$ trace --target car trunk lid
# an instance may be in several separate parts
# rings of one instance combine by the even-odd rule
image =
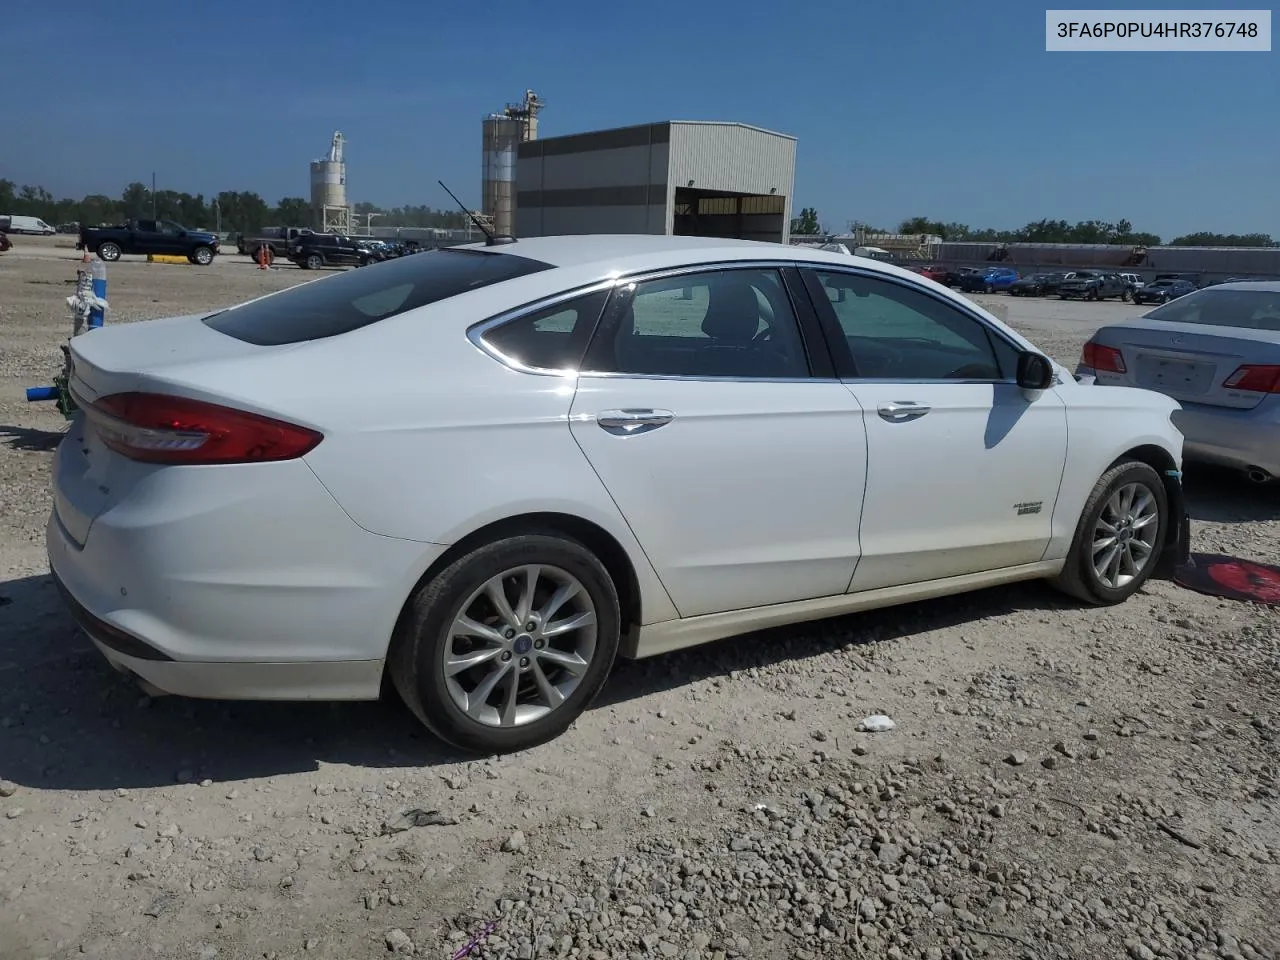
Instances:
[[[1280,364],[1280,343],[1272,343],[1247,335],[1252,332],[1230,328],[1152,320],[1108,328],[1095,338],[1096,342],[1118,349],[1123,357],[1126,374],[1099,375],[1099,383],[1119,378],[1130,385],[1162,393],[1180,401],[1237,409],[1253,409],[1267,396],[1259,391],[1234,389],[1223,384],[1244,364]]]
[[[225,362],[284,353],[293,347],[259,347],[221,334],[201,322],[201,314],[109,326],[81,334],[70,340],[71,374],[68,385],[77,404],[82,408],[112,394],[134,391],[184,394],[213,399],[206,391],[186,387],[200,383],[201,372]],[[61,526],[77,545],[84,546],[97,516],[147,475],[164,467],[132,460],[110,450],[88,415],[78,415],[59,448],[54,467],[54,509]]]

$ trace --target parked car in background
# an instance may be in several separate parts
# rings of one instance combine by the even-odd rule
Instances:
[[[1145,285],[1145,281],[1139,274],[1133,273],[1119,273],[1119,276],[1126,286],[1121,298],[1127,301],[1130,300],[1134,291],[1141,289]]]
[[[120,669],[170,693],[222,699],[377,699],[387,678],[420,719],[446,741],[484,755],[527,748],[558,736],[593,702],[618,658],[640,658],[763,628],[1042,577],[1089,604],[1119,604],[1188,551],[1174,402],[1156,392],[1085,385],[974,302],[895,266],[795,246],[680,236],[550,236],[430,251],[305,283],[215,313],[114,325],[70,341],[71,390],[80,408],[55,456],[47,547],[53,576],[98,649]]]
[[[1132,299],[1135,304],[1161,304],[1194,292],[1198,288],[1191,281],[1179,279],[1158,279],[1133,292]]]
[[[981,273],[982,271],[977,268],[969,267],[964,267],[960,268],[949,268],[946,272],[944,279],[940,281],[943,285],[954,288],[960,287],[962,278],[968,274]]]
[[[1054,293],[1065,278],[1063,273],[1037,273],[1017,279],[1008,288],[1009,294],[1013,296],[1042,296]]]
[[[950,272],[945,268],[937,265],[930,265],[919,268],[918,272],[929,279],[944,284]]]
[[[0,215],[0,231],[11,234],[52,235],[56,234],[56,229],[37,217],[24,215]]]
[[[298,227],[265,227],[259,233],[241,234],[235,239],[238,253],[250,255],[257,259],[262,248],[267,247],[273,257],[287,258],[294,244],[303,236],[313,232],[310,228]]]
[[[379,259],[364,243],[344,235],[328,233],[307,233],[296,238],[287,258],[302,269],[319,269],[329,266],[365,266]]]
[[[1162,392],[1182,404],[1172,418],[1186,439],[1185,454],[1189,460],[1216,463],[1239,469],[1257,483],[1280,478],[1280,281],[1217,284],[1173,299],[1138,318],[1102,327],[1086,344],[1076,374],[1096,378],[1097,384],[1131,386]]]
[[[1100,300],[1116,297],[1123,297],[1127,287],[1118,274],[1087,270],[1074,271],[1074,276],[1061,282],[1057,289],[1057,296],[1062,299],[1075,299]]]
[[[992,293],[1002,290],[1008,290],[1019,278],[1019,273],[1015,269],[1004,267],[992,267],[984,270],[979,273],[966,274],[960,278],[960,289],[967,292],[979,292]]]
[[[123,224],[96,228],[81,228],[77,248],[92,251],[105,261],[118,261],[122,255],[174,255],[185,256],[193,263],[204,265],[210,264],[219,251],[219,239],[214,233],[189,229],[173,221],[134,218]]]

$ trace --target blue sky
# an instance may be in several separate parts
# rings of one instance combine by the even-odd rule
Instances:
[[[826,226],[842,230],[853,217],[885,227],[916,214],[986,226],[1012,227],[1040,217],[1120,219],[1166,237],[1195,230],[1280,233],[1280,124],[1280,53],[1046,53],[1043,6],[1018,0],[766,3],[759,0],[623,3],[430,2],[325,0],[189,4],[149,0],[9,2],[4,10],[5,67],[0,96],[0,177],[43,185],[58,195],[119,194],[128,180],[148,181],[154,169],[161,187],[211,194],[224,189],[255,189],[270,201],[307,194],[308,161],[322,155],[335,128],[347,137],[349,194],[354,202],[450,204],[435,180],[440,177],[472,205],[479,200],[481,117],[533,87],[548,103],[540,122],[545,136],[665,119],[734,119],[799,137],[795,206],[816,205]]]

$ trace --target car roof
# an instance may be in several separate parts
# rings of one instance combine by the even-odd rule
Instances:
[[[1255,291],[1269,293],[1280,293],[1280,281],[1272,280],[1262,281],[1240,281],[1218,284],[1206,289],[1223,290],[1234,290]]]
[[[631,269],[649,267],[657,269],[719,261],[746,260],[789,260],[850,266],[854,265],[890,273],[912,273],[903,268],[880,261],[806,246],[734,239],[682,236],[631,234],[593,234],[533,237],[495,246],[486,246],[483,242],[463,245],[453,248],[510,254],[540,261],[561,268]]]

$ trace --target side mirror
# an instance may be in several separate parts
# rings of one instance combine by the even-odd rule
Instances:
[[[1030,390],[1046,390],[1052,385],[1054,376],[1052,364],[1046,357],[1039,353],[1032,351],[1022,351],[1017,358],[1016,381],[1020,388]]]

